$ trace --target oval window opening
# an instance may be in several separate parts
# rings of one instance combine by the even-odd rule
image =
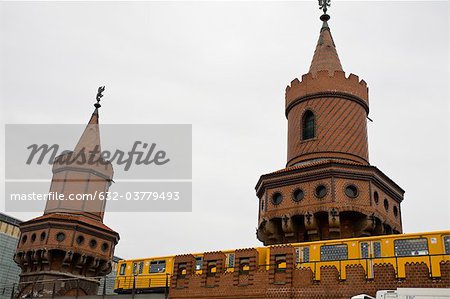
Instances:
[[[303,200],[304,196],[304,191],[302,189],[298,189],[296,190],[295,190],[293,194],[293,198],[295,202],[301,202],[299,201]]]
[[[283,197],[281,193],[277,192],[274,195],[273,193],[272,200],[273,204],[277,205],[281,203],[283,199]]]
[[[345,192],[346,195],[351,198],[356,198],[358,195],[358,190],[356,186],[354,185],[350,185],[346,187]]]
[[[326,196],[327,192],[327,188],[323,185],[318,185],[320,186],[317,186],[315,190],[315,194],[317,198],[322,198]]]

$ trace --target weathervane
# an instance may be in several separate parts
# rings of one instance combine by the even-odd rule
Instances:
[[[97,103],[94,104],[94,105],[97,109],[101,107],[100,102],[100,101],[103,96],[102,92],[103,93],[105,89],[105,86],[101,86],[98,88],[98,92],[96,96]]]
[[[319,0],[319,5],[320,9],[324,11],[324,14],[326,14],[328,9],[331,5],[331,0]]]

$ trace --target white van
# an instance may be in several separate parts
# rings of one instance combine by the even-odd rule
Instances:
[[[446,288],[399,288],[395,291],[391,290],[382,290],[378,291],[376,295],[376,299],[446,299],[450,298],[450,289]]]
[[[373,297],[365,294],[361,294],[359,295],[357,295],[350,298],[352,299],[376,299]]]

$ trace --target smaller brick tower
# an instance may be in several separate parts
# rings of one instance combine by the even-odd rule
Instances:
[[[259,199],[259,216],[257,236],[265,245],[295,242],[355,237],[397,233],[402,232],[400,204],[403,199],[404,191],[388,177],[375,167],[369,164],[366,120],[369,112],[368,91],[366,83],[353,74],[346,76],[338,56],[328,23],[330,17],[326,12],[325,6],[319,38],[309,71],[299,80],[295,78],[287,88],[285,96],[286,104],[285,112],[288,122],[288,148],[286,168],[261,176],[255,188]]]
[[[55,160],[53,166],[53,176],[49,192],[58,192],[67,198],[71,195],[80,196],[94,196],[90,200],[84,201],[76,200],[48,201],[43,216],[24,222],[20,226],[21,235],[14,259],[21,269],[19,289],[19,297],[37,296],[42,297],[52,296],[54,291],[58,296],[89,295],[97,294],[99,283],[99,277],[104,276],[111,272],[111,263],[115,247],[119,239],[119,234],[102,223],[106,203],[93,195],[107,191],[112,181],[113,171],[111,163],[102,159],[100,155],[99,112],[100,104],[97,102],[93,113],[86,128],[78,142],[74,151],[60,155]],[[101,90],[97,96],[99,102],[101,95]]]

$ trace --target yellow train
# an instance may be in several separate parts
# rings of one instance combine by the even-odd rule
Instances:
[[[398,278],[405,278],[405,263],[418,262],[424,262],[430,270],[430,277],[441,277],[439,262],[450,261],[450,231],[402,234],[311,242],[290,244],[295,248],[295,268],[308,268],[312,270],[315,280],[320,280],[320,267],[325,266],[335,266],[339,271],[341,279],[346,279],[345,266],[359,264],[365,269],[368,278],[373,278],[373,265],[384,263],[393,265]],[[119,261],[114,290],[118,293],[131,293],[133,289],[137,292],[163,292],[170,283],[170,277],[173,272],[175,256],[163,256]],[[271,266],[270,261],[270,253],[272,246],[255,248],[258,252],[258,267],[282,269],[286,267],[285,261],[277,261]],[[226,255],[225,271],[230,272],[234,271],[235,250],[221,251]],[[203,270],[203,253],[193,254],[196,261],[195,270],[197,274],[201,274]],[[248,265],[241,262],[240,271],[249,271]],[[214,272],[215,268],[206,270]]]

